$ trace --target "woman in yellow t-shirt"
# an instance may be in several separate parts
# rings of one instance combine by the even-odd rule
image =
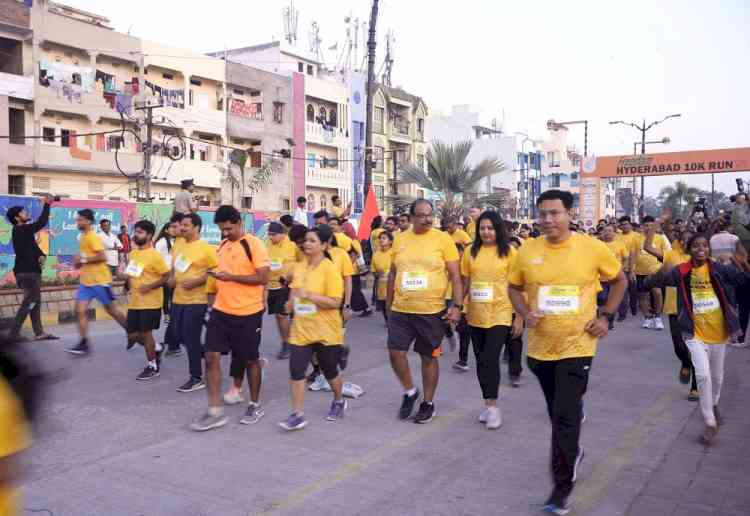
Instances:
[[[508,294],[508,274],[517,252],[510,244],[502,219],[496,212],[487,211],[481,214],[477,221],[478,232],[475,241],[465,252],[461,261],[461,273],[464,290],[467,294],[466,315],[477,364],[477,374],[485,405],[479,416],[479,421],[485,423],[488,429],[500,428],[502,422],[499,408],[497,404],[500,380],[500,354],[511,330],[513,309]],[[513,333],[518,336],[523,330],[523,322],[519,317],[513,325]]]
[[[377,310],[381,311],[387,324],[387,311],[385,305],[386,299],[388,278],[393,256],[393,252],[392,248],[394,237],[390,232],[382,231],[378,238],[378,249],[374,254],[372,259],[371,268],[374,278],[374,288],[377,297],[376,302]]]
[[[333,235],[329,226],[319,226],[308,231],[305,238],[304,249],[307,260],[296,264],[292,276],[290,299],[287,303],[286,311],[294,313],[289,339],[290,349],[290,377],[292,412],[286,420],[279,423],[282,428],[289,431],[303,429],[308,423],[304,416],[305,372],[315,354],[325,377],[333,391],[334,399],[326,419],[331,422],[343,418],[346,407],[342,392],[343,380],[338,367],[344,338],[341,311],[344,290],[343,275],[325,250]]]

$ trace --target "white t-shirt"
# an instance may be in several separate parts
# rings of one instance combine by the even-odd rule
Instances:
[[[117,236],[111,232],[108,234],[103,231],[99,233],[105,250],[106,260],[107,265],[117,267],[119,262],[118,250],[122,249],[122,244]]]
[[[300,224],[307,226],[308,222],[307,211],[303,210],[298,207],[295,209],[294,216],[294,221]]]
[[[167,241],[167,237],[158,240],[154,247],[160,254],[163,258],[167,266],[171,269],[172,265],[171,251]]]

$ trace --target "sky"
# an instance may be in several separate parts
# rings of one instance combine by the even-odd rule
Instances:
[[[745,0],[721,0],[714,2],[694,0],[631,0],[627,2],[585,0],[461,0],[381,0],[377,28],[376,71],[382,68],[386,31],[395,31],[393,84],[424,98],[430,109],[449,112],[452,105],[469,104],[477,107],[487,125],[494,118],[504,121],[505,132],[523,131],[538,139],[546,134],[546,120],[589,120],[589,152],[598,155],[629,154],[641,134],[631,128],[609,125],[608,121],[650,122],[678,112],[683,116],[661,123],[646,134],[649,141],[670,137],[671,144],[649,146],[650,153],[748,146],[750,67],[746,66],[750,48],[750,4]],[[133,0],[121,2],[94,0],[61,0],[66,4],[109,17],[115,29],[139,37],[201,52],[251,45],[284,38],[282,9],[290,3],[286,0],[213,0],[209,3]],[[341,50],[346,36],[345,16],[368,20],[371,0],[296,0],[293,5],[299,11],[298,46],[307,47],[310,22],[317,21],[324,50],[337,43]],[[717,191],[736,192],[735,177],[750,179],[750,172],[742,174],[716,174]],[[648,178],[646,195],[656,195],[661,187],[674,183],[677,177]],[[583,127],[570,128],[568,142],[583,150]],[[710,190],[710,174],[683,178],[691,185]],[[335,52],[325,50],[327,64],[336,63]],[[365,43],[360,30],[360,61]]]

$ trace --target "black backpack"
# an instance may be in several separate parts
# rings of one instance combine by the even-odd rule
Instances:
[[[249,243],[247,241],[244,236],[240,239],[240,243],[244,250],[248,259],[252,264],[252,255]],[[217,252],[222,249],[224,245],[228,242],[228,239],[224,239],[220,244],[217,250]]]

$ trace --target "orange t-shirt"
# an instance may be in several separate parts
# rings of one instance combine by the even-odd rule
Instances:
[[[246,234],[240,240],[234,241],[224,240],[219,246],[217,251],[219,264],[217,270],[236,275],[246,276],[256,274],[258,269],[270,267],[268,255],[266,248],[262,241],[253,235]],[[250,285],[229,281],[217,281],[216,286],[217,290],[214,308],[227,314],[242,316],[254,314],[263,310],[263,285]],[[250,250],[251,259],[249,259],[241,241],[246,240]]]

